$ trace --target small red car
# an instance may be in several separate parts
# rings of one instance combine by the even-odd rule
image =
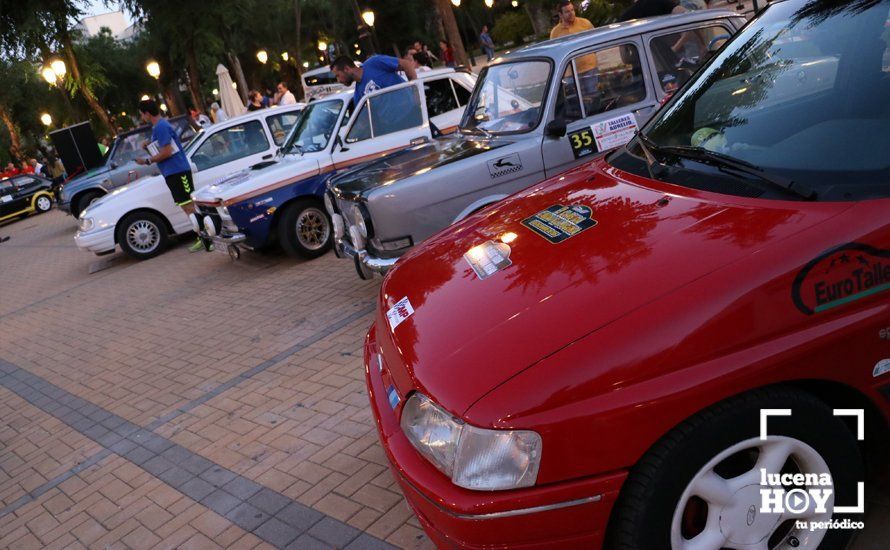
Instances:
[[[376,318],[364,344],[367,382],[381,441],[407,499],[429,536],[441,547],[503,547],[655,549],[839,548],[862,523],[864,483],[887,470],[886,442],[890,412],[890,98],[890,0],[844,2],[787,0],[771,3],[678,92],[628,146],[507,199],[431,238],[396,264],[382,285]]]

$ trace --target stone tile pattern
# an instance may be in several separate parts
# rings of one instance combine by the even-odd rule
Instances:
[[[360,352],[379,282],[360,282],[347,264],[329,255],[307,263],[276,256],[249,254],[238,264],[218,254],[189,254],[180,247],[145,263],[115,257],[111,268],[88,275],[95,258],[72,247],[73,220],[57,212],[0,227],[0,234],[13,238],[0,246],[0,357],[115,416],[155,433],[245,479],[360,531],[357,540],[385,539],[387,543],[406,548],[431,548],[389,473],[368,412]],[[0,509],[30,492],[33,500],[0,519],[11,518],[44,503],[86,473],[120,457],[70,427],[0,388],[0,412],[5,405],[42,420],[21,418],[15,429],[40,444],[0,448]],[[34,458],[33,464],[47,463],[39,477],[14,469],[16,449]],[[233,502],[219,493],[204,496],[220,510]],[[56,466],[42,458],[44,447],[63,461]],[[322,533],[300,535],[305,547]],[[64,453],[55,448],[61,438],[68,442]],[[204,486],[195,482],[188,489],[200,492]],[[0,539],[8,541],[6,528],[0,528]],[[33,436],[42,428],[49,436]]]

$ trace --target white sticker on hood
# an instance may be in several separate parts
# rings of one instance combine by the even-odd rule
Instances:
[[[408,298],[409,297],[404,297],[393,305],[387,312],[387,317],[392,331],[394,331],[398,325],[409,318],[414,312],[414,310]]]

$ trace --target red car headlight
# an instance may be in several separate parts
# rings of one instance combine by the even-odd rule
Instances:
[[[449,476],[455,485],[474,490],[504,490],[535,485],[540,463],[542,442],[539,434],[526,430],[490,430],[469,425],[455,418],[422,394],[414,393],[404,405],[401,418],[401,428],[414,447],[442,472]]]

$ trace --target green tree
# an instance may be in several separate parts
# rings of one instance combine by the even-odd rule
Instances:
[[[508,12],[498,17],[492,31],[492,38],[498,43],[505,44],[503,43],[512,42],[516,44],[522,43],[527,36],[535,34],[530,20],[525,13],[518,12]]]

